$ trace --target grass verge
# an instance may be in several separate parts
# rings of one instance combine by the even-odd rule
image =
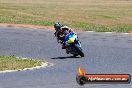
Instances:
[[[18,58],[14,56],[0,56],[0,71],[9,70],[17,70],[27,68],[31,68],[36,66],[40,66],[42,63],[42,61],[38,60],[33,60],[29,58],[27,59]]]
[[[77,29],[81,30],[105,32],[105,31],[116,32],[128,32],[132,31],[132,1],[130,0],[0,0],[0,23],[9,23],[24,24],[28,24],[46,26],[53,26],[53,22],[60,21],[65,24],[69,26],[74,29],[74,28]]]

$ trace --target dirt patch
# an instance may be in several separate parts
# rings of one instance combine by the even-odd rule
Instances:
[[[20,27],[27,28],[40,29],[47,29],[54,30],[54,27],[52,26],[40,26],[27,24],[16,24],[4,23],[0,23],[0,26],[15,27]]]
[[[39,29],[43,29],[54,30],[54,27],[52,26],[40,26],[36,25],[24,24],[20,24],[6,23],[0,23],[0,26],[13,27],[17,27],[26,28]],[[78,31],[82,31],[84,30],[72,29],[77,32]]]
[[[127,32],[131,34],[132,34],[132,31]]]

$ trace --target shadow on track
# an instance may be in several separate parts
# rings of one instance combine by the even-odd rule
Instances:
[[[82,58],[80,57],[71,56],[67,56],[65,57],[60,57],[50,58],[53,59],[62,59],[73,58]]]

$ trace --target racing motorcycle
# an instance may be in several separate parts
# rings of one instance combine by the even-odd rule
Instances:
[[[81,43],[79,41],[77,34],[73,33],[70,33],[66,35],[64,40],[66,48],[66,51],[68,55],[69,53],[74,55],[75,56],[81,55],[79,56],[84,57],[84,53],[82,52]]]

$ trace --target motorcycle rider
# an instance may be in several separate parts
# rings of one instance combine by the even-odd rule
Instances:
[[[60,22],[58,22],[54,24],[54,29],[55,27],[56,32],[54,33],[57,38],[58,43],[61,43],[62,45],[62,49],[66,49],[66,48],[65,44],[64,39],[67,34],[72,32],[73,33],[75,32],[70,28],[67,26],[63,26],[65,25],[58,23]]]

